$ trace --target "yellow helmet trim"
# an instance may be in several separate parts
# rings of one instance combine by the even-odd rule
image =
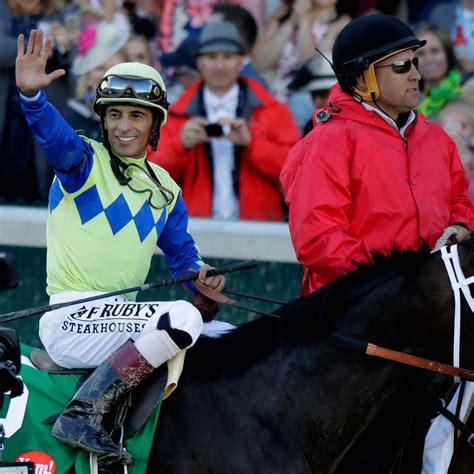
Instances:
[[[406,48],[392,52],[385,56],[375,61],[369,65],[368,69],[364,70],[363,74],[366,82],[367,88],[366,92],[361,90],[356,87],[352,87],[353,91],[365,101],[374,101],[378,99],[380,95],[380,92],[378,84],[375,73],[375,65],[380,62],[392,56],[405,51],[410,50],[417,49],[417,46],[411,46]]]

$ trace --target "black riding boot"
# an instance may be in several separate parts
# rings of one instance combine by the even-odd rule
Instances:
[[[99,456],[103,456],[107,463],[118,462],[129,464],[133,462],[133,458],[127,451],[121,451],[120,447],[114,442],[102,426],[103,416],[111,411],[114,406],[123,399],[130,390],[143,382],[154,369],[138,351],[130,340],[120,348],[95,370],[78,390],[63,412],[57,419],[52,430],[52,435],[59,440],[67,444],[87,450]]]

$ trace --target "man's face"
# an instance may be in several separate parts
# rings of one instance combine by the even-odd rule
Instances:
[[[439,85],[440,81],[448,74],[448,59],[441,40],[433,33],[428,32],[419,36],[419,40],[426,40],[427,44],[415,52],[418,57],[420,62],[419,67],[420,73],[425,81],[435,85]]]
[[[209,53],[198,56],[197,61],[197,66],[206,85],[212,92],[218,95],[222,95],[228,91],[236,82],[241,72],[243,57],[241,54],[228,52],[217,52],[215,53]]]
[[[113,151],[119,155],[134,158],[142,158],[145,154],[147,146],[150,140],[153,123],[153,113],[149,108],[137,106],[132,105],[108,105],[105,114],[105,127],[107,131],[107,135]]]
[[[415,58],[415,54],[413,50],[408,50],[396,54],[385,59],[375,65],[375,72],[381,96],[377,99],[377,103],[383,111],[396,120],[401,113],[405,113],[416,108],[419,102],[419,80],[422,78],[416,68],[412,65],[410,70],[405,73],[396,73],[390,65],[396,61],[409,59],[411,60]]]

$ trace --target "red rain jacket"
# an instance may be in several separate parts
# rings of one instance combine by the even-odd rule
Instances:
[[[250,144],[243,149],[237,162],[238,170],[237,183],[240,207],[240,219],[281,221],[283,217],[282,204],[283,200],[279,180],[279,175],[285,158],[291,148],[300,138],[300,133],[288,107],[277,101],[256,81],[240,77],[240,83],[248,92],[243,114],[247,121],[252,138]],[[210,159],[204,145],[198,145],[190,149],[185,149],[180,141],[180,132],[186,121],[193,116],[202,115],[199,104],[199,93],[202,83],[197,83],[188,88],[178,100],[170,107],[167,124],[163,127],[157,151],[148,155],[149,159],[166,169],[182,189],[185,203],[191,216],[200,217],[210,217],[212,213],[212,176]]]
[[[354,268],[354,262],[369,263],[373,252],[389,253],[394,246],[402,250],[417,249],[425,242],[431,249],[446,227],[455,222],[469,224],[471,202],[468,193],[468,182],[454,142],[438,125],[418,113],[416,120],[407,127],[404,139],[398,131],[377,114],[366,109],[336,85],[331,90],[328,102],[337,108],[327,121],[316,124],[314,130],[291,149],[280,176],[289,210],[289,223],[291,236],[298,260],[304,267],[302,294],[307,294],[332,281]]]

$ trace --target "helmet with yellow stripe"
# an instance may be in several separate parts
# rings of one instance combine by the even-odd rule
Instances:
[[[355,93],[364,100],[374,101],[379,98],[380,93],[374,68],[377,63],[400,52],[410,49],[414,50],[425,45],[426,41],[418,39],[410,27],[400,19],[386,15],[372,14],[358,17],[343,28],[336,39],[333,50],[333,68],[339,83],[346,92]],[[356,88],[357,78],[363,74],[367,85],[367,91],[362,91]]]

